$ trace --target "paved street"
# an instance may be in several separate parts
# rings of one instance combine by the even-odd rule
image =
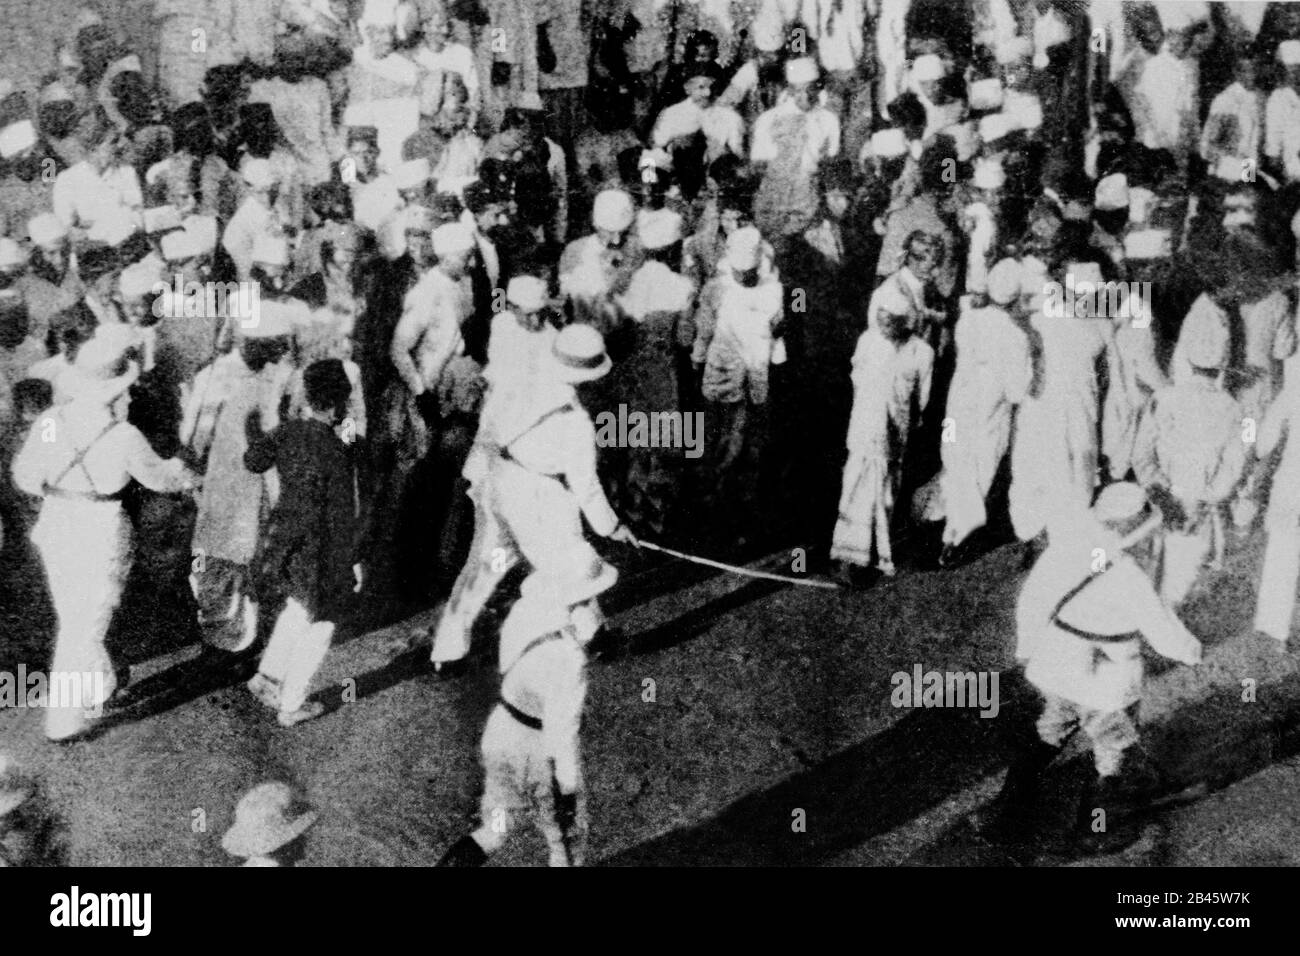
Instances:
[[[1033,716],[1034,697],[1010,672],[1011,614],[1020,575],[1018,547],[1006,546],[956,571],[904,573],[896,582],[863,592],[834,592],[717,575],[648,599],[638,590],[664,574],[626,575],[616,620],[630,636],[626,654],[594,666],[584,727],[594,860],[606,864],[839,865],[1008,863],[1008,859],[970,836],[963,816],[996,793],[1014,729]],[[0,712],[0,741],[41,773],[71,828],[75,862],[90,865],[225,865],[219,841],[241,792],[258,781],[277,777],[301,786],[323,813],[308,842],[305,864],[430,864],[474,819],[478,788],[477,739],[496,690],[490,627],[476,653],[481,666],[456,682],[437,682],[420,672],[412,656],[394,658],[394,638],[430,620],[428,615],[336,645],[313,687],[316,697],[336,709],[318,721],[285,731],[237,683],[214,687],[187,645],[134,669],[132,683],[140,700],[92,741],[55,749],[41,740],[39,711]],[[1300,811],[1292,797],[1300,776],[1298,659],[1259,652],[1243,637],[1254,598],[1242,584],[1258,558],[1254,546],[1237,556],[1194,605],[1190,626],[1215,645],[1201,669],[1168,668],[1154,676],[1144,717],[1150,752],[1178,787],[1208,781],[1210,794],[1154,816],[1142,839],[1112,863],[1270,865],[1300,862]],[[982,719],[975,709],[907,709],[891,706],[892,673],[923,671],[1000,671],[998,716]],[[513,845],[495,864],[538,864],[546,859],[540,837]],[[1241,701],[1242,678],[1258,682],[1254,702]],[[781,554],[753,566],[776,568]]]

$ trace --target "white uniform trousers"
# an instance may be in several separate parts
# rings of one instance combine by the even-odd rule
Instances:
[[[1256,629],[1284,642],[1288,640],[1296,601],[1297,583],[1300,578],[1300,516],[1291,508],[1270,508],[1266,518],[1267,541],[1254,625]]]
[[[263,654],[259,668],[260,673],[280,685],[280,709],[282,713],[289,713],[300,709],[306,701],[311,681],[327,654],[335,627],[334,622],[312,621],[307,609],[295,599],[289,597],[278,618],[268,645]]]

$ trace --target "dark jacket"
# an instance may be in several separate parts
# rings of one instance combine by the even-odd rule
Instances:
[[[304,605],[314,621],[336,621],[347,611],[355,585],[351,567],[358,559],[361,522],[357,506],[354,465],[351,450],[326,423],[314,420],[287,421],[266,435],[250,421],[250,442],[244,458],[245,467],[256,474],[277,467],[281,486],[280,498],[270,517],[257,564],[255,585],[261,601],[274,594],[292,597]]]

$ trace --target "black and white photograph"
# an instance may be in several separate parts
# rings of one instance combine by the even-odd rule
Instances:
[[[1300,866],[1300,356],[1300,3],[1103,0],[3,0],[0,4],[0,868],[132,869],[274,867],[998,868],[1053,873]],[[1159,918],[1141,892],[1098,890],[1095,916],[1108,927],[1250,928],[1251,895],[1231,877],[1161,883]],[[49,926],[109,926],[108,902],[57,876]],[[138,905],[111,924],[147,930]]]

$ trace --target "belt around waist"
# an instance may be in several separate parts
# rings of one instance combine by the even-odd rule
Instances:
[[[502,697],[500,697],[498,702],[506,711],[511,716],[518,722],[531,729],[540,731],[543,725],[541,720],[526,713],[513,705]]]
[[[45,486],[44,491],[44,497],[65,500],[88,501],[95,502],[119,502],[123,500],[125,488],[111,494],[102,494],[94,492],[80,492]]]
[[[563,476],[556,474],[536,471],[529,468],[512,455],[507,449],[498,449],[498,453],[500,458],[531,474],[541,477],[548,478],[564,484]]]
[[[1069,624],[1064,621],[1058,619],[1053,622],[1057,628],[1075,636],[1092,641],[1104,643],[1125,643],[1140,639],[1141,633],[1136,631],[1114,634],[1103,634],[1082,629]]]

